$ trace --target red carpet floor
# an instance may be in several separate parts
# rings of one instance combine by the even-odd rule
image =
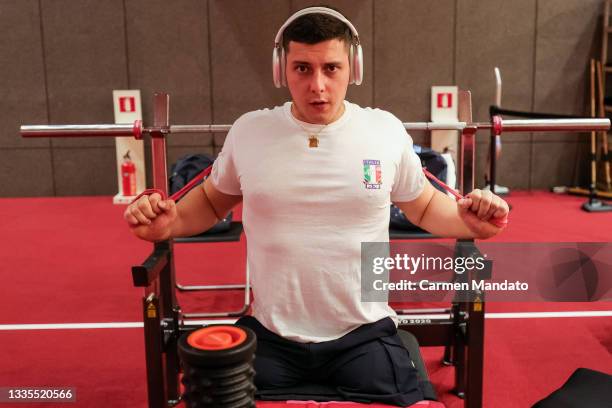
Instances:
[[[130,267],[141,263],[151,251],[151,245],[134,239],[122,221],[122,207],[112,205],[109,197],[0,199],[0,277],[2,284],[0,301],[0,386],[69,386],[77,388],[77,401],[69,407],[146,407],[146,391],[142,328],[104,329],[6,330],[6,324],[139,322],[142,291],[132,285]],[[612,317],[541,318],[486,319],[484,407],[527,407],[559,387],[577,367],[585,367],[612,373]],[[520,242],[559,242],[592,241],[609,242],[612,235],[612,214],[587,214],[578,209],[584,198],[540,193],[514,193],[508,200],[513,206],[509,228],[496,240]],[[242,281],[245,262],[245,239],[241,243],[176,245],[177,280],[184,284],[229,283]],[[430,375],[439,395],[448,408],[462,406],[462,402],[449,392],[453,383],[453,368],[440,365],[441,348],[422,348]],[[515,312],[612,310],[612,303],[488,303],[487,312]],[[238,308],[242,302],[239,294],[230,298],[225,292],[180,297],[184,310],[230,308]],[[46,408],[59,404],[37,404]]]

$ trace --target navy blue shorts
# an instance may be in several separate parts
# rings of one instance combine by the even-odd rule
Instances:
[[[368,403],[375,402],[403,406],[407,406],[424,399],[417,376],[417,371],[397,332],[394,322],[389,318],[361,326],[337,340],[315,343],[300,343],[287,340],[268,330],[252,316],[244,316],[235,323],[252,329],[257,334],[257,348],[254,366],[256,372],[255,383],[257,390],[256,397],[260,399],[273,400],[308,400],[323,401],[342,400]]]

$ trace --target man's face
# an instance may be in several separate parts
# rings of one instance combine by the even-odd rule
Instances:
[[[300,120],[308,123],[319,124],[327,124],[333,122],[341,116],[344,110],[343,100],[346,94],[350,76],[349,60],[347,46],[342,40],[333,39],[314,44],[308,44],[290,41],[286,64],[286,74],[287,84],[293,100],[292,113]]]

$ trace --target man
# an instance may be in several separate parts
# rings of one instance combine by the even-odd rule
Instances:
[[[248,263],[251,271],[254,297],[252,316],[241,318],[238,323],[252,328],[258,336],[255,382],[261,395],[308,382],[332,384],[346,400],[381,402],[406,406],[422,399],[411,360],[397,335],[395,315],[386,303],[360,302],[360,247],[362,242],[388,241],[389,206],[393,200],[415,224],[439,236],[485,238],[500,232],[489,220],[506,216],[508,208],[504,201],[488,192],[476,190],[458,204],[427,183],[402,123],[390,113],[375,109],[365,109],[344,100],[349,82],[360,83],[360,52],[356,30],[339,12],[325,8],[310,8],[295,13],[279,31],[284,49],[276,53],[275,76],[277,84],[286,82],[293,100],[280,107],[247,113],[235,122],[215,163],[211,177],[176,204],[171,200],[161,200],[158,194],[142,197],[125,211],[125,217],[137,237],[153,241],[197,234],[213,225],[237,204],[243,201],[243,221],[248,243]]]

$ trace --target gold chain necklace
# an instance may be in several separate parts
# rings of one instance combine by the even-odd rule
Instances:
[[[291,116],[296,124],[306,133],[308,134],[309,148],[317,148],[319,145],[319,140],[318,135],[330,124],[326,124],[321,127],[317,132],[312,132],[307,130],[293,114],[293,110],[292,108],[291,111]],[[293,104],[292,103],[292,107],[293,109]]]

